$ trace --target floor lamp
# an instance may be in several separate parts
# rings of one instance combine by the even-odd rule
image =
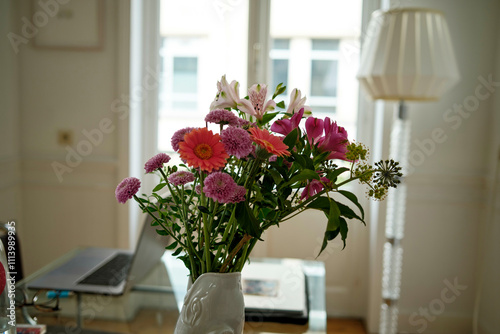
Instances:
[[[437,10],[418,8],[399,8],[386,11],[377,11],[372,14],[364,43],[358,78],[365,91],[374,99],[398,101],[395,111],[395,118],[392,126],[390,152],[391,158],[402,163],[404,175],[408,165],[410,134],[410,121],[405,101],[437,101],[443,93],[458,81],[459,76],[448,28],[443,14]],[[383,253],[382,298],[379,334],[397,334],[398,304],[400,294],[401,272],[403,255],[402,240],[404,235],[406,196],[406,185],[404,179],[398,188],[388,199],[385,232],[386,240]]]

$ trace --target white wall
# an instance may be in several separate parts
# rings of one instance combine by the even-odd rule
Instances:
[[[498,35],[498,19],[500,12],[500,3],[496,1],[426,1],[399,1],[401,6],[434,8],[443,11],[448,22],[461,76],[461,82],[435,103],[409,103],[409,111],[412,124],[412,142],[410,152],[410,163],[415,169],[407,178],[408,190],[401,294],[399,306],[399,330],[414,333],[470,333],[472,329],[472,318],[477,279],[477,262],[479,246],[483,241],[479,239],[481,225],[485,217],[487,193],[486,183],[489,170],[489,157],[490,121],[493,111],[493,99],[498,93],[490,93],[489,97],[479,101],[479,105],[472,112],[465,111],[462,116],[453,111],[453,106],[473,102],[477,86],[481,84],[477,77],[487,78],[493,73]],[[370,302],[370,321],[368,325],[370,332],[377,332],[380,298],[372,298]],[[439,143],[431,140],[434,129],[442,129],[444,135]],[[455,296],[448,289],[448,284],[456,281],[461,288]],[[381,250],[384,241],[379,239],[376,247]],[[379,291],[371,290],[370,296],[379,295]],[[486,94],[486,88],[481,88],[480,93]],[[494,76],[495,82],[500,79]]]
[[[117,32],[120,12],[118,1],[105,1],[104,15],[104,44],[102,50],[90,51],[50,50],[34,47],[32,37],[26,45],[20,45],[18,55],[14,54],[4,38],[1,46],[6,52],[1,52],[9,59],[1,62],[12,82],[19,81],[19,89],[1,90],[7,92],[10,100],[8,118],[9,123],[1,123],[8,130],[1,135],[11,138],[8,146],[2,145],[2,157],[9,157],[10,161],[19,151],[22,177],[22,215],[17,215],[23,249],[25,271],[32,272],[77,246],[127,246],[128,224],[126,220],[118,220],[120,209],[114,197],[114,191],[123,167],[120,163],[121,146],[128,144],[119,140],[122,129],[128,127],[127,120],[120,120],[112,110],[112,102],[127,92],[119,89],[121,46],[128,53],[127,46],[119,45],[121,32]],[[23,36],[23,17],[32,18],[31,1],[2,1],[2,6],[13,7],[9,15],[10,27],[3,28]],[[73,135],[73,145],[59,145],[57,138],[59,130],[70,131]],[[94,132],[94,143],[84,136],[84,131]],[[65,170],[58,177],[53,167],[54,163]],[[2,210],[1,220],[14,216],[14,212],[4,217],[8,211]],[[12,210],[15,206],[2,201],[2,207]],[[110,122],[102,132],[103,122]],[[9,189],[1,193],[3,197]]]
[[[17,74],[18,64],[18,59],[12,51],[7,43],[2,42],[0,45],[0,63],[2,75],[0,77],[0,101],[2,101],[0,107],[0,221],[4,221],[18,219],[22,219],[21,212],[20,171],[19,153],[20,147],[19,142],[20,138],[19,125],[19,95]],[[12,18],[14,14],[14,9],[9,1],[0,1],[0,36],[5,36],[12,31]]]
[[[479,330],[479,334],[492,334],[497,332],[500,328],[500,319],[498,316],[498,310],[500,310],[500,287],[498,283],[500,278],[500,267],[497,262],[500,256],[500,244],[498,241],[500,238],[500,95],[496,94],[494,97],[493,111],[490,118],[490,145],[488,183],[488,206],[485,211],[485,218],[481,236],[485,239],[482,240],[478,260],[479,273],[478,278],[478,293],[477,326]],[[496,60],[494,76],[497,80],[500,78],[500,33],[497,38]],[[500,25],[497,24],[496,31],[500,32]]]

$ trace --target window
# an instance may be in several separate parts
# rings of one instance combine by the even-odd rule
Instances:
[[[246,86],[248,17],[248,4],[244,0],[236,6],[217,6],[218,1],[192,0],[175,1],[171,0],[160,0],[160,37],[162,41],[160,51],[160,68],[161,72],[157,129],[157,150],[172,153],[170,141],[174,132],[188,126],[205,126],[204,118],[217,91],[216,83],[224,73],[231,80],[236,79],[241,83],[240,93],[244,94],[247,90]]]
[[[276,87],[278,84],[282,83],[286,84],[288,81],[289,61],[290,55],[290,39],[272,39],[272,47],[270,51],[271,67],[271,78],[270,82],[272,88]],[[288,90],[284,92],[287,93]]]
[[[199,52],[202,41],[198,38],[163,37],[160,51],[161,63],[161,70],[159,91],[158,118],[158,151],[170,151],[170,139],[175,131],[181,128],[185,127],[186,122],[190,115],[196,118],[199,110],[198,94],[199,70],[198,66],[199,60]]]
[[[308,105],[311,106],[315,114],[321,117],[328,116],[333,117],[336,113],[337,96],[338,74],[338,57],[339,40],[333,39],[293,38],[291,39],[273,39],[270,53],[271,63],[271,82],[273,87],[280,83],[283,83],[289,86],[288,74],[290,71],[290,64],[294,64],[294,70],[300,69],[308,78],[309,85],[297,85],[292,88],[299,87],[304,93],[309,92]],[[300,52],[304,47],[308,47],[308,52]],[[290,44],[294,45],[294,50],[290,52]]]
[[[170,138],[176,130],[189,126],[205,126],[203,120],[216,93],[216,82],[225,73],[228,80],[238,80],[240,84],[240,97],[246,96],[247,83],[248,33],[262,26],[261,15],[250,16],[249,1],[160,0],[160,35],[162,39],[160,54],[162,75],[160,81],[158,123],[158,150],[171,153]],[[348,3],[328,0],[315,0],[314,5],[306,6],[299,0],[271,0],[268,41],[258,41],[261,46],[269,42],[268,55],[268,72],[269,96],[278,83],[283,83],[288,87],[283,98],[287,104],[291,89],[298,88],[307,99],[307,105],[311,106],[315,117],[331,117],[347,128],[351,137],[355,135],[357,100],[356,62],[348,62],[341,52],[344,45],[352,46],[358,43],[361,18],[361,0],[352,1]]]

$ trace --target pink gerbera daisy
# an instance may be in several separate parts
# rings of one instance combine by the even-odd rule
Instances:
[[[224,150],[224,146],[220,141],[221,138],[219,134],[213,134],[213,132],[205,128],[198,129],[195,129],[188,133],[184,137],[184,141],[179,143],[179,149],[180,157],[190,166],[196,168],[200,168],[202,171],[211,172],[220,168],[224,167],[229,156]]]
[[[288,150],[288,146],[282,142],[282,140],[277,136],[271,134],[268,130],[265,129],[253,128],[248,129],[251,133],[251,139],[257,144],[262,147],[268,152],[275,155],[280,156],[288,156],[292,154]]]

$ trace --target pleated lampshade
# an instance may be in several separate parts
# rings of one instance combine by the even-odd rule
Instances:
[[[442,94],[459,80],[459,74],[445,17],[441,12],[429,9],[413,8],[400,8],[387,11],[375,11],[372,15],[365,39],[358,77],[362,86],[372,98],[388,100],[437,100]]]

